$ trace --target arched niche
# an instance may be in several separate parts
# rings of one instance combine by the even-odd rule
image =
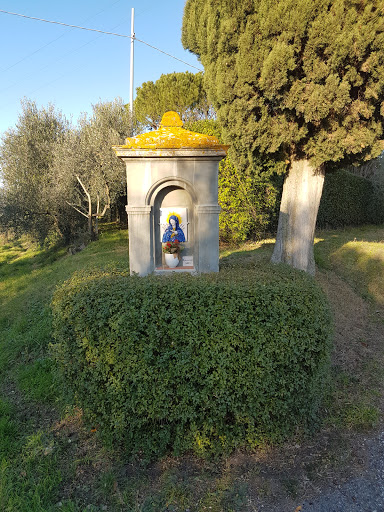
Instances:
[[[196,195],[192,185],[185,180],[170,178],[168,177],[155,184],[149,191],[146,200],[147,204],[152,207],[154,225],[153,230],[154,238],[153,242],[154,252],[154,263],[155,269],[161,270],[165,267],[164,256],[162,249],[162,239],[165,226],[164,217],[174,212],[179,213],[183,218],[182,227],[187,240],[183,243],[184,249],[181,254],[181,263],[178,269],[185,268],[190,270],[194,268],[194,261],[197,261],[197,245],[195,242],[195,215],[194,210],[196,203]]]

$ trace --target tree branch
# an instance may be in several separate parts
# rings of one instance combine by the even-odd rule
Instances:
[[[101,214],[97,215],[100,217],[103,217],[105,214],[108,208],[109,210],[110,206],[111,205],[107,204],[104,207],[104,208]]]
[[[88,215],[87,214],[83,212],[74,205],[72,204],[67,201],[66,202],[67,204],[73,208],[79,213],[85,217],[88,218]]]
[[[89,202],[91,201],[90,195],[89,193],[82,182],[79,176],[77,174],[76,177],[78,181],[83,189],[85,194],[86,194],[87,197]]]

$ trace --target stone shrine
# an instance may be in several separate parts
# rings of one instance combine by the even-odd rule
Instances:
[[[117,155],[126,165],[127,179],[129,247],[130,272],[143,276],[153,273],[183,272],[204,273],[219,271],[219,217],[220,207],[218,203],[218,168],[220,160],[225,157],[229,146],[221,145],[216,137],[200,134],[185,130],[177,112],[166,112],[163,117],[159,129],[126,139],[126,145],[112,147]]]

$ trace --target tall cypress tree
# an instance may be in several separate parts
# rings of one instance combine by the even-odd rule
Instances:
[[[233,146],[236,156],[235,165],[251,166],[259,155],[267,156],[286,164],[287,174],[284,185],[276,244],[272,260],[276,262],[282,261],[314,274],[313,239],[318,207],[323,187],[324,173],[336,163],[368,160],[379,155],[382,150],[384,103],[384,1],[379,0],[186,0],[182,33],[183,46],[199,56],[205,69],[205,85],[223,128],[223,135]]]

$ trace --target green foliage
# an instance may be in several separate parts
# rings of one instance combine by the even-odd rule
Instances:
[[[92,238],[98,238],[98,219],[109,213],[110,209],[117,205],[119,198],[126,193],[126,186],[124,165],[115,155],[112,146],[122,144],[132,130],[130,114],[119,97],[110,102],[101,102],[92,106],[92,116],[84,115],[80,117],[77,129],[72,129],[57,148],[56,155],[52,168],[54,179],[53,192],[58,199],[62,197],[70,206],[71,214],[88,223],[88,235]]]
[[[246,166],[252,165],[252,159],[260,153],[270,155],[279,160],[308,158],[314,167],[343,160],[367,160],[380,154],[383,129],[384,95],[384,14],[381,1],[309,0],[262,0],[255,2],[251,0],[187,0],[184,12],[182,38],[184,47],[198,55],[205,69],[204,84],[223,127],[223,137],[232,144],[236,155],[234,166],[240,167],[239,162],[244,161]]]
[[[74,128],[51,106],[38,108],[34,102],[25,99],[22,105],[23,109],[16,127],[5,133],[0,145],[0,176],[4,187],[0,192],[0,232],[11,230],[18,236],[25,234],[32,236],[42,245],[51,247],[63,241],[67,243],[77,238],[85,238],[83,234],[88,224],[89,236],[97,235],[97,219],[111,210],[116,211],[121,196],[126,194],[124,166],[112,151],[112,145],[121,144],[132,129],[131,117],[120,98],[110,102],[101,102],[95,105],[91,116],[82,115],[78,122],[78,127]]]
[[[378,156],[382,150],[384,101],[384,13],[381,0],[368,1],[324,0],[221,0],[187,0],[184,9],[182,40],[184,47],[198,55],[204,67],[204,84],[223,130],[223,139],[232,145],[234,166],[238,169],[256,170],[255,161],[265,158],[276,160],[276,172],[285,172],[289,163],[295,178],[285,182],[282,202],[284,209],[280,215],[273,261],[284,262],[313,273],[313,237],[318,206],[317,200],[309,200],[311,190],[321,194],[319,175],[336,162],[352,163],[366,161]],[[306,181],[300,171],[303,163],[313,170]],[[306,196],[299,193],[306,190]]]
[[[340,171],[333,173],[328,173],[325,178],[325,182],[317,219],[317,226],[322,227],[335,228],[353,225],[360,225],[374,223],[378,224],[384,222],[384,198],[381,198],[373,184],[368,180],[364,178],[350,173],[346,171]]]
[[[197,455],[219,454],[240,446],[254,447],[263,442],[280,440],[296,427],[304,428],[313,424],[323,394],[329,359],[330,320],[328,307],[324,297],[313,281],[301,273],[282,267],[263,269],[226,269],[216,275],[196,276],[182,275],[137,277],[115,272],[76,274],[57,291],[52,302],[56,335],[55,353],[67,384],[75,391],[81,404],[93,425],[97,425],[105,437],[123,443],[128,451],[159,455],[169,450],[179,454],[192,449]]]
[[[203,78],[202,73],[194,73],[186,72],[164,74],[155,82],[145,82],[137,89],[134,105],[135,116],[138,122],[155,130],[159,127],[161,119],[164,113],[168,111],[176,111],[181,117],[183,122],[209,118],[213,116],[212,108],[207,99],[203,83]]]
[[[219,220],[220,240],[225,243],[236,244],[248,240],[260,239],[266,232],[274,229],[277,222],[282,177],[274,173],[274,165],[267,161],[262,166],[259,161],[255,161],[253,167],[246,169],[242,168],[238,169],[232,163],[232,152],[231,154],[219,163],[219,192],[218,199],[221,209]],[[215,136],[220,140],[222,139],[220,126],[216,120],[201,120],[191,123],[187,123],[185,127],[190,130]]]
[[[52,193],[52,184],[51,168],[55,155],[55,148],[68,129],[68,124],[60,112],[56,112],[53,106],[38,108],[34,101],[24,100],[22,104],[22,112],[14,129],[9,129],[3,136],[0,146],[0,177],[4,187],[0,203],[0,230],[12,229],[18,234],[29,233],[42,243],[52,230],[60,234],[65,222],[63,218],[64,209],[61,201],[57,201],[56,195]]]
[[[214,136],[218,138],[220,142],[222,142],[221,129],[220,125],[216,119],[202,119],[195,121],[189,121],[185,122],[183,127],[188,130],[193,131],[198,133],[202,133],[207,135]]]
[[[228,157],[220,164],[219,173],[219,203],[222,209],[220,216],[220,237],[223,242],[238,243],[247,240],[255,240],[259,239],[268,232],[272,231],[276,227],[281,193],[281,177],[275,174],[271,175],[265,174],[256,166],[242,171],[238,170]]]

